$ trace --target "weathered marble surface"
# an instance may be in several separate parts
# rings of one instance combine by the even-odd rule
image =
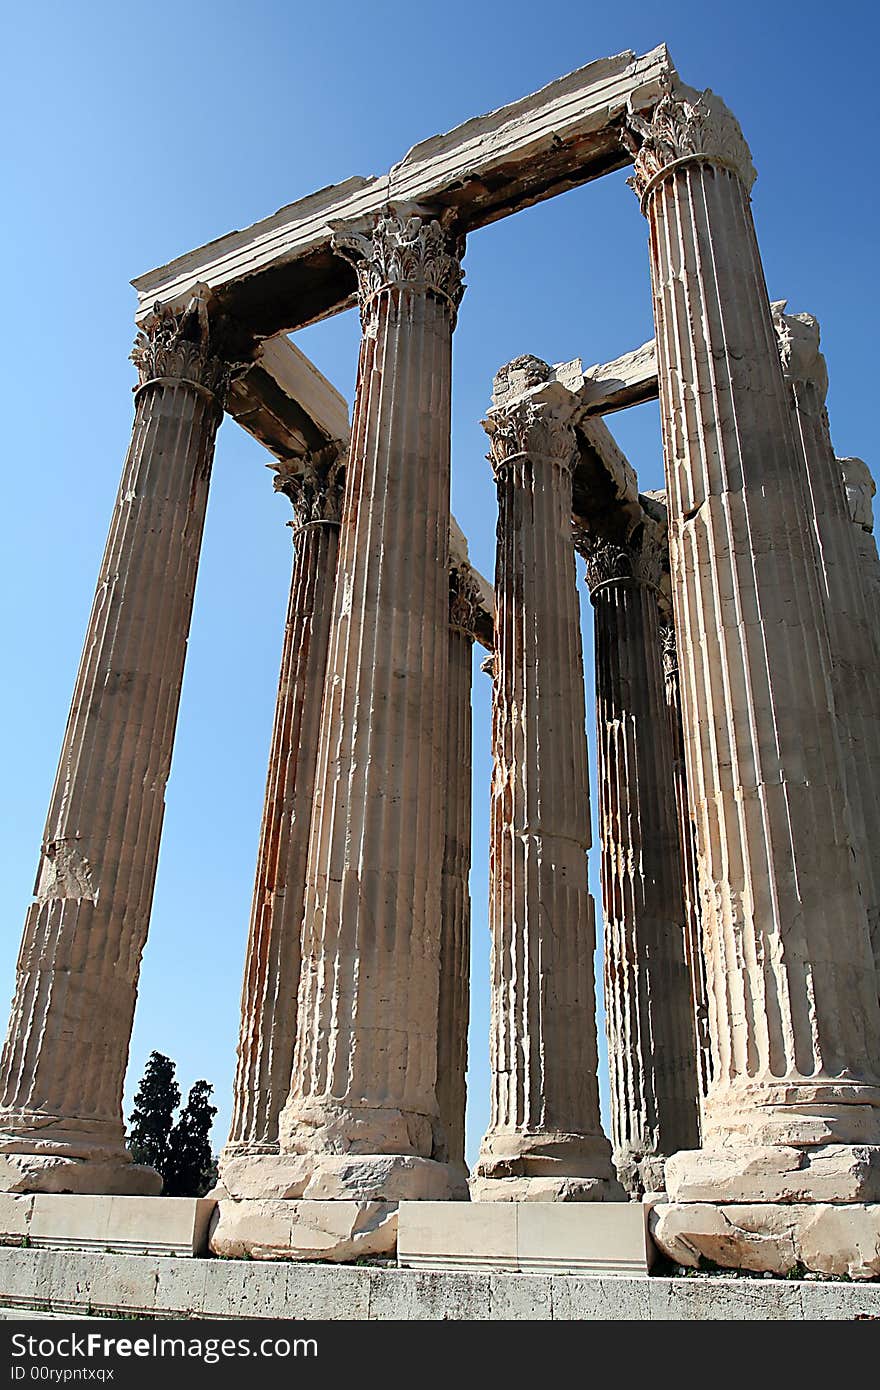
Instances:
[[[681,664],[681,696],[692,816],[696,824],[714,1073],[703,1111],[703,1150],[675,1159],[679,1182],[703,1180],[717,1161],[729,1176],[728,1201],[738,1199],[736,1156],[744,1147],[876,1144],[880,1138],[880,1014],[866,917],[855,874],[831,690],[831,661],[804,478],[748,201],[754,170],[738,124],[715,95],[677,88],[663,96],[650,119],[633,112],[629,137],[635,157],[634,184],[649,223],[675,618]]]
[[[574,543],[584,557],[594,616],[597,744],[601,873],[604,927],[604,972],[614,1158],[620,1180],[633,1196],[664,1188],[664,1160],[675,1151],[699,1146],[698,1085],[694,1015],[686,956],[687,928],[673,766],[674,751],[663,677],[658,600],[663,560],[667,549],[665,526],[645,513],[632,531],[623,516],[617,519],[624,529],[615,537],[576,526]]]
[[[276,489],[286,494],[294,507],[294,559],[270,754],[241,1001],[241,1021],[230,1134],[220,1162],[220,1178],[229,1191],[238,1193],[240,1180],[250,1189],[260,1167],[271,1186],[278,1180],[278,1118],[289,1095],[295,1043],[304,893],[317,752],[334,589],[345,472],[345,449],[341,441],[286,465],[277,464]],[[241,1165],[244,1155],[251,1155],[251,1164]],[[242,1179],[242,1166],[253,1170]]]
[[[490,1025],[491,1111],[470,1191],[475,1200],[522,1200],[534,1182],[546,1199],[602,1200],[622,1194],[612,1174],[609,1145],[599,1121],[593,968],[595,929],[586,858],[590,835],[583,671],[574,553],[571,541],[571,471],[576,451],[574,435],[567,422],[568,392],[549,379],[550,367],[531,357],[512,362],[496,378],[494,400],[514,400],[494,407],[486,422],[499,505],[496,563],[496,640],[493,693],[493,766],[490,843],[491,1019]]]
[[[139,374],[133,430],[102,562],[46,825],[33,905],[28,911],[19,955],[15,994],[0,1069],[0,1187],[6,1190],[121,1194],[158,1192],[162,1182],[154,1171],[133,1164],[124,1146],[122,1099],[141,957],[147,936],[164,812],[164,793],[170,767],[215,440],[230,373],[205,293],[200,291],[186,310],[160,313],[147,321],[132,354]]]
[[[679,1264],[696,1268],[701,1256],[723,1267],[786,1275],[797,1268],[856,1280],[875,1279],[880,1275],[880,1206],[853,1202],[832,1204],[812,1201],[808,1205],[761,1203],[674,1204],[654,1207],[651,1226],[653,1238],[661,1250]]]
[[[465,1123],[470,991],[470,905],[472,734],[471,692],[474,643],[480,592],[471,567],[465,562],[450,569],[449,664],[445,792],[446,822],[441,884],[440,955],[437,1043],[437,1098],[440,1128],[434,1145],[438,1156],[451,1165],[456,1175],[452,1182],[458,1194],[467,1197],[467,1168],[465,1158]]]
[[[452,332],[463,287],[459,245],[432,219],[391,210],[378,219],[368,235],[340,230],[337,246],[355,262],[361,295],[362,339],[319,744],[307,873],[297,1037],[290,1099],[280,1118],[281,1149],[308,1157],[316,1179],[324,1162],[347,1155],[371,1169],[382,1159],[386,1199],[396,1198],[395,1173],[404,1174],[412,1156],[436,1168],[435,1186],[450,1181],[447,1167],[433,1158],[438,1115],[436,1093],[440,894],[445,832],[444,792],[449,644],[449,447]]]
[[[141,316],[156,302],[175,302],[196,279],[208,282],[230,312],[259,336],[288,332],[354,303],[355,277],[332,252],[334,228],[341,224],[366,226],[389,205],[403,202],[442,211],[461,235],[557,192],[560,178],[567,187],[623,166],[630,157],[619,143],[617,129],[628,104],[642,107],[654,101],[661,79],[675,73],[666,45],[661,45],[641,57],[629,51],[591,63],[506,106],[417,144],[386,173],[373,178],[353,177],[301,199],[248,228],[221,237],[135,279]]]
[[[340,1320],[644,1321],[690,1320],[848,1320],[880,1317],[880,1285],[875,1283],[821,1282],[710,1277],[592,1276],[506,1273],[484,1270],[445,1272],[378,1267],[240,1260],[186,1260],[64,1251],[0,1249],[0,1318],[85,1316],[108,1313],[122,1316]]]
[[[825,403],[828,381],[826,362],[820,350],[819,324],[811,314],[786,315],[784,301],[772,306],[783,372],[791,392],[797,437],[804,469],[808,508],[817,540],[820,580],[831,655],[831,684],[860,890],[867,912],[878,976],[880,982],[880,632],[876,627],[867,590],[871,580],[861,560],[857,538],[861,529],[853,526],[840,465],[835,457]]]

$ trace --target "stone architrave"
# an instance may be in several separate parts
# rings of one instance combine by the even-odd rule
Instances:
[[[601,1129],[598,1098],[594,976],[595,914],[586,876],[590,836],[584,681],[574,553],[571,537],[572,470],[577,448],[563,388],[546,382],[550,367],[534,358],[518,359],[496,377],[494,400],[506,395],[507,377],[516,372],[539,386],[521,399],[492,410],[485,424],[498,491],[498,522],[490,854],[491,1009],[491,1115],[470,1189],[473,1200],[600,1200],[623,1195],[612,1173],[610,1146]]]
[[[307,876],[297,1037],[290,1099],[280,1119],[281,1149],[303,1157],[308,1197],[379,1199],[449,1196],[449,1168],[432,1157],[438,1118],[436,1088],[441,879],[445,834],[446,727],[449,650],[449,526],[451,339],[463,286],[460,259],[463,249],[432,217],[390,209],[364,234],[340,229],[335,244],[356,266],[363,329],[318,757]]]
[[[577,526],[574,531],[575,546],[584,557],[594,615],[598,782],[604,927],[604,973],[614,1159],[621,1182],[633,1196],[664,1188],[664,1161],[678,1150],[698,1148],[698,1083],[691,983],[686,960],[687,925],[682,880],[682,857],[676,808],[671,729],[666,703],[659,636],[658,586],[665,538],[647,517],[627,538],[613,539]]]
[[[738,123],[716,95],[678,87],[664,92],[649,119],[632,112],[627,138],[635,158],[634,186],[648,221],[670,530],[670,556],[691,811],[696,827],[713,1053],[713,1077],[703,1111],[703,1151],[677,1155],[666,1164],[667,1189],[674,1201],[776,1201],[792,1175],[803,1200],[811,1200],[813,1174],[859,1175],[848,1183],[849,1200],[868,1200],[877,1183],[876,1147],[880,1139],[880,1009],[866,913],[859,894],[831,691],[831,664],[814,540],[788,387],[783,377],[748,197],[755,173]]]
[[[832,662],[832,687],[862,893],[867,911],[876,964],[880,975],[880,646],[880,635],[873,630],[856,539],[840,468],[834,454],[825,402],[828,378],[824,356],[819,349],[819,323],[809,314],[785,315],[783,302],[772,305],[784,376],[792,393],[797,433],[805,467],[807,490],[818,545],[820,582],[823,590]]]
[[[16,989],[0,1070],[0,1188],[8,1190],[121,1194],[157,1193],[162,1181],[154,1170],[133,1164],[125,1147],[122,1100],[141,958],[147,936],[176,723],[216,434],[231,370],[209,315],[207,294],[200,286],[187,310],[158,312],[139,333],[132,356],[138,370],[134,424],[98,581],[45,830],[34,901],[28,912],[18,962]]]
[[[466,1078],[470,989],[470,906],[472,731],[471,689],[478,592],[470,567],[464,563],[450,570],[448,715],[447,719],[446,828],[441,887],[441,927],[438,1017],[437,1098],[440,1122],[438,1156],[448,1163],[458,1179],[457,1190],[467,1196],[467,1169],[465,1159]]]
[[[876,493],[876,486],[869,469],[862,459],[855,457],[837,458],[846,494],[850,517],[855,527],[856,543],[860,562],[864,594],[868,607],[870,624],[876,641],[880,642],[880,559],[874,534],[874,524],[872,500]]]
[[[241,1023],[230,1134],[220,1161],[220,1177],[225,1191],[236,1197],[277,1196],[279,1180],[285,1186],[285,1162],[279,1158],[278,1119],[290,1091],[296,1028],[296,1009],[300,969],[300,947],[309,832],[334,589],[345,470],[344,445],[334,443],[288,463],[276,463],[275,488],[286,495],[294,507],[294,560],[283,646],[242,993]]]
[[[681,878],[685,911],[685,954],[691,990],[691,1002],[697,1051],[697,1064],[700,1104],[707,1093],[711,1076],[711,1054],[705,958],[702,946],[701,918],[695,832],[690,813],[681,712],[678,657],[674,626],[668,621],[661,625],[660,632],[665,694],[672,742],[676,810],[682,859]]]

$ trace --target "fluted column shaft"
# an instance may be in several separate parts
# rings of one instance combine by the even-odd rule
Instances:
[[[565,1179],[582,1180],[578,1196],[602,1196],[611,1173],[609,1145],[599,1122],[593,960],[595,941],[594,910],[587,880],[587,851],[590,841],[585,701],[574,551],[571,538],[571,471],[575,454],[575,437],[546,388],[547,400],[528,399],[490,413],[487,423],[498,495],[490,862],[491,1000],[491,1117],[478,1162],[472,1194],[481,1199],[505,1196],[504,1179],[563,1180],[562,1190],[533,1191],[549,1197],[566,1196]]]
[[[445,833],[444,790],[449,637],[448,538],[449,523],[451,336],[462,283],[458,254],[436,222],[382,216],[370,237],[344,235],[336,244],[357,262],[364,330],[358,376],[309,848],[297,1041],[290,1101],[282,1119],[282,1147],[313,1156],[318,1169],[323,1155],[347,1153],[431,1157],[435,1127],[441,871]],[[383,1195],[395,1195],[392,1168]]]
[[[696,824],[715,1071],[704,1111],[704,1142],[812,1144],[880,1138],[880,1021],[866,916],[858,893],[830,687],[830,659],[809,511],[748,198],[753,171],[739,127],[716,97],[689,93],[664,95],[650,121],[631,117],[638,138],[635,181],[649,225],[676,628],[682,662],[682,707],[692,814]]]
[[[226,1188],[236,1189],[236,1170],[230,1165],[238,1156],[278,1152],[278,1117],[290,1094],[300,967],[300,947],[309,832],[334,591],[344,466],[338,445],[333,445],[278,468],[275,486],[289,497],[295,510],[293,568],[283,646],[242,993],[241,1022],[230,1134],[220,1166]]]
[[[579,530],[578,543],[585,556],[594,615],[598,779],[605,937],[604,970],[614,1158],[622,1183],[634,1194],[663,1185],[663,1160],[677,1150],[698,1146],[698,1084],[690,982],[685,959],[686,925],[673,771],[673,753],[661,662],[657,592],[660,566],[653,546],[636,538],[622,545]]]
[[[34,901],[28,912],[19,957],[15,996],[0,1071],[2,1185],[94,1192],[157,1191],[158,1175],[131,1164],[124,1147],[122,1096],[142,952],[147,937],[169,773],[217,426],[221,417],[227,370],[209,351],[204,303],[183,314],[163,313],[148,324],[133,353],[142,380],[136,394],[134,425],[96,590],[46,825]]]
[[[808,498],[818,545],[820,579],[830,640],[832,689],[843,762],[846,793],[850,806],[858,876],[867,913],[877,968],[880,972],[880,645],[880,634],[873,629],[854,528],[851,521],[840,467],[835,457],[825,403],[827,376],[825,360],[819,349],[819,324],[810,314],[785,315],[781,304],[772,306],[784,375],[791,392],[797,436],[805,469]]]
[[[681,855],[681,877],[685,914],[685,956],[690,985],[690,1002],[695,1036],[700,1106],[707,1093],[711,1076],[711,1053],[705,957],[702,946],[701,917],[695,831],[690,812],[681,711],[678,659],[674,627],[668,624],[661,628],[664,686],[673,758],[672,766]]]
[[[450,573],[449,669],[445,790],[446,804],[446,825],[441,887],[441,926],[438,1022],[437,1097],[442,1137],[439,1155],[462,1171],[465,1167],[465,1124],[470,984],[470,906],[472,734],[472,659],[477,592],[466,566],[461,566]]]

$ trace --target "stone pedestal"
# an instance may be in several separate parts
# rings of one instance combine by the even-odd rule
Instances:
[[[497,556],[490,856],[491,1004],[491,1116],[470,1187],[474,1200],[526,1200],[532,1193],[548,1200],[600,1200],[623,1195],[612,1173],[609,1144],[601,1129],[598,1104],[593,963],[595,936],[593,905],[587,882],[587,852],[590,838],[584,684],[571,517],[571,471],[577,449],[561,387],[547,384],[548,366],[531,358],[516,360],[495,379],[495,405],[486,423],[499,504]],[[509,391],[511,379],[524,379],[532,391],[511,404],[497,404]]]
[[[213,1199],[201,1198],[1,1193],[0,1198],[0,1245],[20,1245],[36,1249],[75,1250],[191,1259],[207,1252],[208,1232],[215,1205]]]
[[[399,1266],[425,1270],[467,1270],[508,1271],[522,1274],[607,1275],[647,1275],[656,1255],[648,1232],[649,1208],[639,1203],[590,1203],[572,1207],[548,1207],[546,1203],[522,1202],[459,1205],[401,1202],[398,1212],[397,1258]]]
[[[615,540],[578,528],[574,542],[584,556],[594,615],[598,781],[604,930],[604,971],[614,1159],[621,1182],[634,1197],[664,1188],[664,1160],[676,1151],[698,1147],[698,1084],[691,986],[685,955],[686,925],[673,771],[673,748],[662,673],[657,594],[665,536],[646,518],[628,538]]]
[[[147,934],[211,467],[230,366],[215,349],[205,298],[199,296],[186,312],[165,311],[148,322],[132,354],[139,371],[134,426],[98,581],[46,827],[34,898],[24,927],[12,1010],[0,1068],[0,1189],[23,1191],[99,1193],[154,1193],[162,1186],[156,1172],[133,1164],[124,1144],[122,1097],[142,951]]]
[[[747,1188],[745,1150],[763,1149],[771,1165],[777,1148],[829,1148],[828,1161],[848,1171],[847,1146],[880,1142],[880,1012],[866,914],[858,891],[830,683],[831,662],[803,475],[747,194],[754,174],[739,126],[715,96],[678,88],[663,95],[649,121],[633,113],[636,187],[649,223],[675,618],[682,668],[682,709],[692,816],[696,825],[714,1072],[703,1114],[703,1151],[678,1155],[667,1164],[667,1191],[685,1204],[713,1171],[723,1172],[726,1200],[734,1203]]]
[[[467,1198],[467,1169],[465,1158],[466,1079],[470,988],[470,905],[472,734],[471,696],[473,652],[478,593],[471,571],[464,563],[450,571],[449,667],[445,790],[446,804],[446,828],[441,889],[441,927],[437,1057],[437,1099],[440,1123],[436,1153],[456,1173],[458,1194]]]
[[[281,1150],[303,1156],[314,1181],[341,1156],[350,1160],[349,1189],[358,1187],[357,1169],[382,1175],[382,1198],[397,1199],[397,1173],[408,1187],[413,1164],[421,1167],[426,1196],[449,1196],[449,1169],[433,1157],[438,1115],[436,1093],[441,874],[444,845],[449,602],[448,560],[451,340],[462,284],[458,247],[431,218],[388,212],[367,235],[340,232],[335,245],[357,265],[363,329],[318,757],[307,875],[297,1036],[291,1094],[280,1121]]]
[[[289,1179],[279,1154],[278,1117],[290,1094],[300,967],[300,947],[309,832],[334,589],[345,463],[339,445],[333,445],[278,468],[276,489],[287,494],[294,507],[294,561],[283,647],[242,995],[242,1013],[230,1135],[220,1160],[220,1180],[227,1193],[243,1197],[273,1196]]]

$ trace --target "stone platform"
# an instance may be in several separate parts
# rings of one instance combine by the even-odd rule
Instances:
[[[487,1271],[445,1272],[374,1267],[345,1267],[316,1264],[143,1257],[89,1252],[0,1248],[0,1318],[56,1315],[167,1318],[313,1319],[347,1321],[404,1320],[555,1320],[564,1321],[761,1320],[845,1320],[880,1317],[880,1285],[694,1276],[685,1278],[493,1273]]]
[[[647,1226],[648,1210],[639,1203],[614,1202],[604,1203],[400,1201],[234,1200],[220,1199],[210,1229],[210,1252],[221,1257],[351,1263],[361,1258],[396,1257],[401,1266],[453,1270],[479,1268],[517,1272],[647,1274],[654,1254]]]

